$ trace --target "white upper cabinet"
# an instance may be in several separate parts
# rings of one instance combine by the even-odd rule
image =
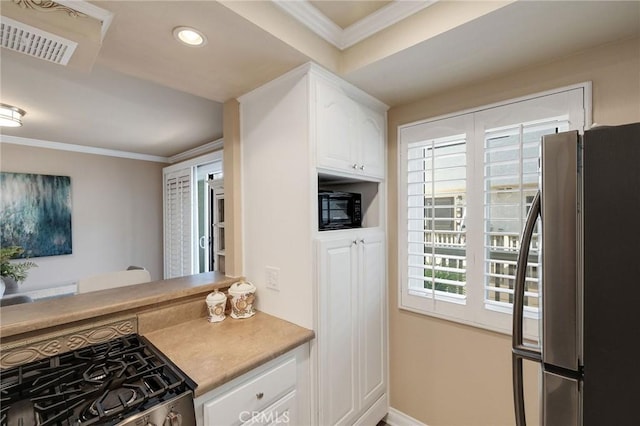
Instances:
[[[321,171],[358,178],[380,180],[384,179],[385,145],[385,113],[372,110],[362,102],[357,101],[341,86],[317,77],[314,82],[316,100],[315,119],[317,155],[317,166]]]
[[[354,158],[358,155],[354,141],[356,137],[356,105],[341,90],[318,80],[316,86],[316,100],[317,104],[316,115],[317,148],[318,154],[318,166],[332,169],[345,170],[349,171],[354,161]]]
[[[364,175],[381,179],[385,177],[385,140],[386,120],[385,115],[374,111],[364,105],[360,105],[358,111],[358,123],[357,127],[358,133],[358,157],[360,161],[359,171]]]

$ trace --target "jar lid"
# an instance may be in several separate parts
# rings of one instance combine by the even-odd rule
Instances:
[[[256,291],[256,287],[251,283],[247,281],[240,281],[231,285],[229,289],[229,294],[238,295],[250,293],[254,293]]]
[[[209,303],[214,304],[226,301],[226,297],[223,293],[218,291],[219,290],[215,290],[215,291],[209,294],[206,298],[206,302]]]

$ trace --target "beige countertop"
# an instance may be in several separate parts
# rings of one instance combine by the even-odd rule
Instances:
[[[162,352],[198,385],[194,395],[197,397],[313,339],[314,332],[286,321],[258,311],[253,317],[245,319],[234,319],[230,317],[219,323],[209,323],[207,318],[201,318],[145,334],[146,338]]]
[[[212,291],[217,288],[227,287],[237,280],[215,272],[209,272],[195,275],[99,291],[17,305],[5,306],[0,309],[0,337],[5,338],[16,335],[40,330],[126,311],[196,295],[205,292]]]
[[[164,280],[16,305],[4,306],[0,309],[0,338],[2,360],[8,367],[51,355],[48,351],[74,350],[81,340],[83,345],[107,340],[118,335],[113,328],[130,327],[124,333],[137,331],[148,339],[198,385],[194,395],[199,396],[313,339],[315,332],[261,312],[247,319],[234,319],[230,317],[219,323],[209,323],[204,296],[215,289],[227,288],[238,279],[211,272],[185,277]]]

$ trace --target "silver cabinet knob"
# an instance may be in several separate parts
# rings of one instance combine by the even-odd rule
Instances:
[[[361,165],[359,168],[361,168],[359,169],[363,171],[365,167],[365,165]]]
[[[264,393],[262,392],[260,392],[256,394],[256,398],[260,400],[261,399],[264,397]]]
[[[358,165],[354,163],[351,167],[355,170],[356,169],[358,168]]]

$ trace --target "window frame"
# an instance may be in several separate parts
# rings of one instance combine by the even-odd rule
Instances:
[[[484,219],[483,207],[485,194],[484,189],[484,123],[482,119],[498,112],[519,117],[539,99],[555,95],[560,99],[563,93],[567,93],[567,113],[570,117],[570,129],[582,132],[591,126],[592,106],[592,82],[584,82],[533,94],[401,125],[397,129],[397,179],[398,202],[397,206],[398,258],[398,308],[405,310],[511,335],[511,314],[485,307],[484,298],[485,285],[484,280],[485,257],[484,252]],[[408,143],[420,141],[420,126],[455,124],[466,131],[467,169],[467,212],[466,221],[467,243],[466,250],[467,258],[466,299],[464,303],[452,303],[418,295],[408,287],[408,260],[407,192],[406,159]],[[529,315],[524,324],[525,337],[536,339],[538,334],[538,319]],[[513,124],[537,120],[534,116],[531,120],[516,120]],[[429,140],[439,137],[430,135]]]

